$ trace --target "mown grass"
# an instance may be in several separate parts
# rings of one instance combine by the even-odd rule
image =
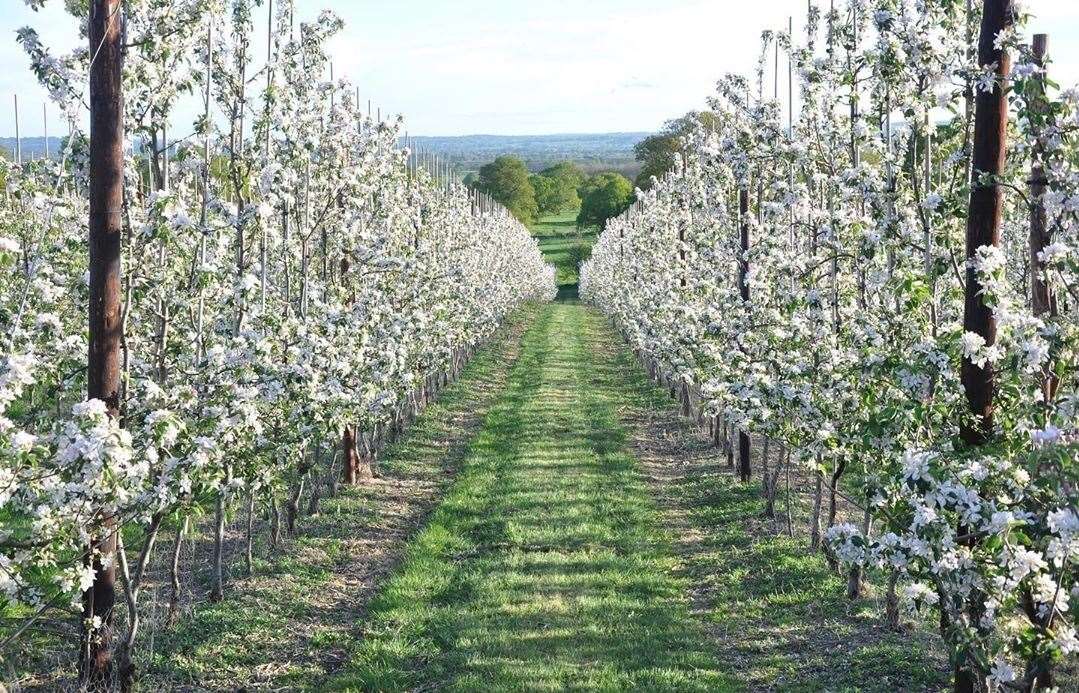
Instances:
[[[534,305],[513,318],[504,333],[470,362],[459,380],[441,393],[399,442],[389,447],[379,461],[379,484],[343,487],[338,496],[323,500],[319,515],[299,519],[300,534],[277,554],[262,546],[251,577],[243,576],[241,567],[233,563],[234,573],[223,602],[214,604],[200,598],[175,628],[157,631],[153,644],[144,646],[148,659],[142,688],[191,686],[197,689],[232,690],[250,686],[313,687],[339,664],[373,587],[400,556],[405,540],[441,488],[449,484],[478,419],[496,399],[518,347],[523,323],[530,322],[537,309]]]
[[[558,300],[563,301],[572,301],[577,298],[579,265],[588,258],[597,237],[596,229],[577,230],[576,221],[576,212],[566,212],[559,215],[544,218],[531,225],[530,229],[547,261],[556,267],[556,282],[559,288]]]
[[[474,441],[456,485],[409,548],[407,560],[376,599],[344,672],[327,686],[335,690],[743,690],[842,691],[939,690],[947,685],[947,664],[931,631],[921,628],[895,633],[882,627],[878,601],[847,602],[844,579],[799,540],[758,531],[762,507],[757,484],[742,484],[713,463],[692,466],[667,488],[650,489],[629,446],[654,417],[672,414],[665,392],[650,383],[598,314],[579,305],[554,305],[530,330],[506,391]],[[686,510],[685,541],[672,542],[669,503]]]
[[[746,527],[762,513],[759,486],[742,484],[728,474],[690,474],[670,491],[681,495],[691,510],[691,522],[702,531],[701,552],[688,558],[687,572],[709,587],[707,619],[725,634],[724,662],[752,687],[765,686],[791,691],[938,690],[947,686],[947,660],[935,635],[921,623],[899,633],[884,628],[879,601],[866,599],[851,603],[845,597],[846,579],[830,569],[821,554],[807,550],[803,537],[752,533]]]
[[[619,408],[639,393],[626,386],[627,370],[599,352],[594,342],[603,318],[576,305],[551,305],[525,336],[521,356],[511,373],[507,389],[487,417],[453,488],[409,547],[406,562],[375,599],[346,669],[328,688],[343,690],[403,690],[433,687],[451,690],[727,690],[738,684],[722,672],[715,647],[689,611],[686,581],[674,575],[678,564],[619,421]]]
[[[683,419],[672,434],[688,439],[695,438],[674,462],[681,470],[657,492],[667,503],[686,512],[681,574],[687,576],[703,598],[697,608],[715,637],[724,643],[720,657],[724,670],[733,673],[748,690],[819,691],[911,691],[947,689],[949,678],[947,655],[932,623],[910,621],[898,632],[883,626],[883,596],[879,576],[866,597],[852,603],[846,597],[846,575],[832,570],[821,553],[809,550],[805,536],[776,533],[772,523],[764,519],[759,479],[741,483],[689,423]],[[617,368],[624,369],[637,396],[626,397],[637,411],[627,411],[627,420],[677,419],[676,408],[666,390],[652,384],[626,349],[617,349]]]

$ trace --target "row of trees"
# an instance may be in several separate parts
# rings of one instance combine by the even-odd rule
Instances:
[[[533,223],[539,218],[571,211],[579,211],[577,222],[580,227],[602,227],[607,220],[624,212],[634,200],[634,189],[629,180],[617,172],[604,172],[588,176],[574,163],[564,162],[548,168],[536,174],[531,174],[523,161],[513,156],[503,156],[482,167],[477,176],[466,177],[465,183],[474,189],[488,194],[507,208],[523,223]]]
[[[418,166],[411,152],[396,148],[401,120],[379,121],[364,115],[351,84],[333,79],[325,44],[343,25],[331,12],[297,27],[291,1],[269,6],[269,35],[256,42],[252,16],[260,0],[96,0],[69,5],[89,44],[67,56],[53,56],[29,27],[18,34],[37,75],[70,120],[73,132],[59,160],[0,166],[7,187],[0,201],[0,492],[0,607],[20,625],[6,627],[1,647],[11,647],[32,623],[55,608],[80,609],[80,675],[92,687],[132,686],[146,573],[163,534],[171,534],[171,610],[179,601],[182,539],[201,515],[212,517],[211,600],[226,598],[225,523],[238,513],[247,518],[243,562],[250,571],[259,507],[267,507],[274,533],[294,530],[304,492],[316,511],[320,496],[370,477],[374,455],[456,374],[475,349],[523,302],[554,297],[554,274],[526,229],[495,202]],[[204,113],[178,137],[169,131],[176,102],[185,92],[202,96]],[[78,129],[85,103],[90,105],[90,138]],[[266,63],[254,70],[255,43],[266,46]],[[128,138],[148,143],[141,153],[129,148]]]
[[[849,0],[823,12],[811,1],[805,36],[766,32],[755,80],[732,74],[720,82],[708,116],[684,133],[674,165],[627,214],[609,223],[582,275],[582,294],[611,316],[641,358],[714,419],[714,431],[728,430],[743,480],[751,479],[753,438],[777,443],[816,477],[811,543],[847,574],[848,596],[859,598],[867,570],[880,571],[888,582],[887,621],[898,624],[900,603],[931,615],[950,651],[956,689],[1050,690],[1059,663],[1079,656],[1074,600],[1079,598],[1079,445],[1077,441],[1079,232],[1079,90],[1057,90],[1050,79],[1046,37],[1023,36],[1024,15],[1008,0],[959,3],[946,0]],[[765,84],[783,62],[799,86],[801,109]],[[836,499],[844,496],[862,509],[860,523],[839,522]]]

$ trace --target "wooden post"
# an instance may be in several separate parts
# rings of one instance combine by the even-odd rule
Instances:
[[[974,258],[978,249],[984,246],[999,246],[1003,198],[1002,189],[995,179],[1004,170],[1006,155],[1006,133],[1008,117],[1007,97],[1002,83],[1010,72],[1011,60],[1008,52],[994,47],[994,39],[1013,22],[1011,0],[985,0],[978,49],[978,64],[983,67],[995,64],[995,84],[991,90],[978,92],[975,99],[975,112],[971,190],[967,223],[966,252],[968,262]],[[996,386],[991,363],[980,367],[965,357],[962,364],[961,377],[970,410],[977,420],[973,423],[964,422],[961,433],[963,440],[970,445],[981,445],[990,438],[993,428],[993,410]],[[984,338],[986,348],[994,345],[996,338],[996,322],[992,310],[983,300],[983,288],[972,265],[967,267],[963,329]],[[982,182],[983,175],[994,178]]]
[[[748,186],[739,189],[740,246],[739,269],[739,285],[741,297],[744,303],[744,309],[749,310],[750,290],[748,282],[749,262],[748,254],[750,246],[749,211],[749,201]],[[751,477],[751,440],[749,434],[744,430],[739,431],[738,467],[739,475],[742,481],[749,481]]]
[[[1036,316],[1056,317],[1058,313],[1057,299],[1045,280],[1045,262],[1039,257],[1042,250],[1052,242],[1052,234],[1048,224],[1047,214],[1043,197],[1049,187],[1044,165],[1045,149],[1039,142],[1033,146],[1029,191],[1030,206],[1029,251],[1032,313]],[[1041,653],[1027,660],[1027,678],[1035,682],[1031,690],[1049,690],[1053,688],[1053,660]],[[1041,387],[1046,412],[1054,399],[1059,382],[1051,362],[1047,362],[1042,371]],[[1048,46],[1048,34],[1034,34],[1032,44],[1032,55],[1036,65],[1044,71]],[[1048,105],[1046,94],[1046,78],[1043,71],[1035,76],[1038,83],[1035,102],[1030,106],[1044,114]],[[1031,603],[1026,606],[1028,618],[1044,626],[1046,619],[1040,618]]]
[[[14,114],[15,122],[16,144],[16,163],[21,166],[22,162],[21,140],[19,114],[18,97],[16,93],[14,96]]]
[[[1010,72],[1011,60],[1008,52],[995,46],[995,38],[1006,31],[1014,20],[1011,0],[984,0],[978,47],[978,65],[984,68],[995,65],[994,83],[990,90],[978,90],[975,99],[971,192],[968,212],[966,241],[967,269],[963,326],[965,331],[980,335],[988,348],[995,344],[997,327],[993,312],[983,299],[984,287],[978,278],[971,262],[979,248],[986,246],[999,247],[1003,199],[1002,188],[995,179],[1004,169],[1006,156],[1008,105],[1004,82]],[[996,386],[992,364],[977,365],[964,356],[961,369],[961,379],[973,420],[963,419],[960,431],[961,438],[969,446],[981,446],[989,441],[993,433]],[[973,693],[979,685],[975,664],[967,654],[954,656],[954,690],[958,693]],[[966,598],[967,616],[974,623],[979,622],[984,606],[978,589]],[[959,534],[965,534],[965,528],[959,527]]]
[[[1043,198],[1047,187],[1047,180],[1043,164],[1044,150],[1040,145],[1035,145],[1029,187],[1031,205],[1030,214],[1029,245],[1031,276],[1031,302],[1033,313],[1037,316],[1056,316],[1058,310],[1056,298],[1049,288],[1044,278],[1045,264],[1039,257],[1042,250],[1051,243],[1051,233],[1048,227],[1046,210]],[[1032,52],[1036,63],[1039,67],[1044,67],[1047,50],[1048,38],[1046,34],[1036,34],[1033,38]],[[1057,380],[1048,366],[1043,374],[1042,390],[1046,403],[1050,402],[1054,396],[1057,386]],[[1039,75],[1041,104],[1044,105],[1044,75]]]
[[[120,404],[121,284],[121,250],[123,179],[122,18],[122,0],[93,0],[89,7],[89,33],[90,55],[96,55],[89,73],[90,123],[89,165],[89,223],[88,398],[102,400],[112,418],[118,417]],[[111,640],[116,589],[115,581],[116,519],[111,517],[91,519],[102,523],[100,527],[90,526],[91,545],[87,560],[91,561],[95,573],[93,586],[83,594],[83,618],[85,622],[101,621],[96,631],[84,627],[79,670],[81,681],[93,688],[105,687],[110,679],[112,667]]]

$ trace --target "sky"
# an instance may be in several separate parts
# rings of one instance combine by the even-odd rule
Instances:
[[[346,25],[331,47],[336,75],[348,77],[384,112],[403,113],[410,133],[424,135],[588,133],[654,131],[670,118],[703,106],[717,79],[727,72],[749,73],[753,69],[761,30],[784,28],[791,14],[798,32],[807,0],[394,0],[295,0],[299,20],[311,18],[324,8],[336,11]],[[15,135],[14,96],[18,94],[21,132],[25,137],[43,134],[45,93],[37,84],[14,33],[20,26],[34,26],[54,53],[63,53],[78,42],[76,21],[63,11],[63,0],[48,0],[44,9],[33,13],[22,0],[0,0],[0,136]],[[1079,0],[1025,0],[1036,18],[1030,29],[1049,33],[1054,78],[1067,85],[1079,82]],[[47,106],[53,134],[58,134],[58,109]],[[188,103],[176,117],[190,121],[197,107]],[[255,29],[264,32],[265,19]]]

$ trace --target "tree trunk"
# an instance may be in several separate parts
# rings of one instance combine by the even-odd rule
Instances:
[[[180,560],[184,536],[188,528],[189,519],[186,515],[177,531],[172,545],[170,574],[171,590],[166,623],[171,626],[175,624],[179,617],[181,593],[182,587],[180,579]]]
[[[129,693],[135,689],[137,673],[134,657],[135,646],[140,626],[140,616],[138,608],[139,596],[146,568],[150,561],[164,515],[158,514],[153,517],[146,533],[143,546],[139,553],[135,570],[131,571],[128,563],[126,551],[122,539],[122,534],[117,536],[117,554],[124,581],[124,590],[128,608],[128,620],[127,631],[121,644],[120,655],[119,678],[120,688],[123,693]]]
[[[845,469],[846,463],[845,459],[840,459],[836,464],[833,473],[830,478],[829,489],[829,511],[827,527],[829,529],[834,526],[837,515],[838,487],[838,483]]]
[[[342,452],[344,464],[343,471],[343,482],[347,485],[353,485],[357,482],[356,475],[357,465],[355,439],[353,428],[346,426],[343,433],[342,440]]]
[[[864,589],[863,579],[863,573],[861,565],[855,565],[850,570],[848,577],[848,582],[847,595],[849,600],[854,600],[861,597]],[[872,516],[868,502],[864,512],[862,529],[863,535],[868,541],[872,527]]]
[[[791,487],[791,452],[789,447],[786,447],[785,454],[785,508],[786,528],[788,537],[794,538],[793,528],[792,506]]]
[[[765,516],[770,519],[775,519],[774,504],[774,495],[771,488],[771,476],[769,467],[770,445],[770,438],[765,435],[762,449],[761,458],[761,481],[762,495],[765,501]]]
[[[967,223],[966,254],[968,262],[974,258],[978,249],[984,246],[999,246],[1003,198],[1002,188],[996,179],[1005,167],[1008,112],[1007,92],[1003,86],[1012,66],[1009,53],[995,46],[996,37],[1005,33],[1014,20],[1011,0],[984,0],[978,47],[978,66],[985,68],[995,65],[995,82],[991,90],[978,90],[975,102],[971,189]],[[977,365],[964,356],[961,369],[961,380],[973,420],[964,419],[961,423],[960,435],[967,446],[976,447],[987,443],[993,435],[996,386],[992,363]],[[967,266],[963,326],[965,331],[981,336],[987,348],[995,345],[997,326],[992,310],[984,301],[984,288],[971,263]],[[979,678],[975,663],[968,657],[961,655],[956,658],[954,688],[957,693],[973,693]],[[966,597],[968,615],[972,623],[978,623],[984,600],[979,589]],[[982,181],[983,173],[993,178]],[[967,533],[960,527],[960,534]]]
[[[322,446],[320,440],[315,446],[311,472],[311,493],[307,509],[307,516],[314,516],[318,514],[322,491],[324,482],[328,483],[333,472],[331,468],[324,480],[321,472],[320,465],[322,454]]]
[[[751,477],[751,438],[748,432],[739,430],[739,456],[738,454],[739,461],[738,468],[741,481],[746,482],[750,481]]]
[[[900,630],[900,615],[897,591],[897,586],[899,575],[898,571],[892,570],[889,575],[888,585],[886,599],[886,606],[885,623],[886,627],[892,630]]]
[[[822,461],[821,455],[818,452],[817,459],[818,469],[816,475],[816,479],[814,495],[814,505],[810,528],[811,540],[811,548],[815,550],[819,549],[821,545],[821,519],[823,500],[823,474],[820,468]]]
[[[287,501],[286,510],[286,522],[287,532],[289,536],[296,536],[296,522],[299,512],[299,502],[305,486],[306,480],[306,472],[303,472],[301,477],[298,482],[294,485],[291,493]]]
[[[210,596],[210,601],[219,602],[223,600],[223,586],[224,572],[223,568],[224,556],[224,539],[226,519],[225,496],[223,488],[216,499],[215,510],[215,521],[212,566],[212,586]]]
[[[276,551],[279,545],[281,533],[280,513],[276,496],[271,494],[269,501],[269,508],[271,528],[270,535],[270,540],[271,548]]]
[[[120,405],[120,349],[122,325],[121,292],[121,211],[123,207],[123,156],[122,35],[123,17],[121,0],[92,0],[89,5],[88,35],[92,60],[89,77],[90,125],[89,176],[89,233],[88,398],[102,400],[113,418],[118,417]],[[116,518],[94,517],[89,532],[91,540],[85,560],[94,569],[94,583],[82,596],[82,623],[101,623],[94,631],[83,626],[80,646],[79,679],[84,686],[93,689],[103,689],[111,679],[113,666],[111,647],[116,591]]]

